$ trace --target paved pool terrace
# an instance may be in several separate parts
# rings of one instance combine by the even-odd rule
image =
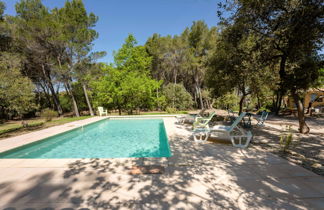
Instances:
[[[21,209],[32,208],[36,209],[51,208],[57,209],[68,208],[111,209],[221,209],[227,208],[236,209],[324,209],[324,178],[272,154],[257,150],[253,148],[243,149],[233,148],[230,144],[202,143],[195,143],[191,138],[190,128],[176,124],[176,119],[172,116],[144,116],[155,118],[163,118],[173,156],[169,158],[127,158],[105,159],[0,159],[0,209]],[[65,124],[11,138],[0,140],[0,152],[8,150],[29,143],[100,120],[106,117],[96,117]],[[134,166],[150,166],[153,165],[163,166],[166,170],[161,174],[148,174],[130,175],[130,169]]]

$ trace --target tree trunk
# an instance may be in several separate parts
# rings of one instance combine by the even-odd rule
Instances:
[[[202,96],[200,87],[197,85],[196,84],[196,88],[197,94],[199,98],[200,105],[200,109],[203,109],[204,107]]]
[[[259,94],[256,94],[257,100],[257,108],[258,110],[262,107],[260,99]]]
[[[46,82],[43,86],[40,82],[39,84],[44,93],[45,97],[46,98],[48,102],[50,107],[52,107],[53,110],[55,107],[54,103],[52,103],[51,97],[48,91],[48,87],[44,87],[45,84],[46,86]]]
[[[70,96],[72,101],[72,105],[74,113],[77,116],[75,117],[80,117],[80,115],[76,101],[73,93],[69,84],[68,83],[67,81],[66,83],[64,83],[65,88],[67,92]]]
[[[53,98],[53,100],[59,114],[60,115],[64,114],[63,113],[63,111],[59,101],[59,99],[56,93],[55,92],[53,85],[52,85],[50,81],[49,86],[49,88]]]
[[[280,110],[282,101],[283,93],[283,92],[280,88],[277,92],[276,96],[276,100],[274,106],[275,115],[277,115],[278,117]]]
[[[173,95],[173,102],[172,100],[173,104],[173,108],[175,108],[175,100],[176,95],[175,91],[176,93],[175,87],[176,89],[177,79],[177,75],[175,69],[174,72],[174,80]]]
[[[121,107],[118,103],[118,109],[119,115],[122,115],[122,112]]]
[[[82,86],[86,100],[89,110],[91,116],[94,116],[94,113],[89,99],[87,91],[86,86],[85,84],[82,84]]]
[[[278,101],[279,99],[278,103],[277,112],[276,110],[276,115],[280,115],[279,114],[281,107],[283,94],[281,93],[280,93],[279,97]]]
[[[276,103],[276,107],[275,114],[278,115],[280,110],[282,98],[286,91],[285,91],[286,89],[284,85],[285,77],[286,79],[285,65],[287,60],[287,56],[285,54],[281,56],[280,65],[279,73],[281,82],[280,81],[280,86],[277,94],[278,94]]]
[[[242,113],[243,109],[243,103],[246,96],[247,95],[242,95],[242,96],[239,103],[239,115]]]
[[[298,114],[299,126],[299,132],[304,134],[308,134],[310,130],[310,129],[307,125],[305,120],[304,107],[304,106],[298,94],[294,91],[292,91],[292,95],[294,99],[294,101],[296,105]]]
[[[59,99],[54,89],[49,73],[46,73],[44,65],[42,65],[43,74],[46,82],[49,85],[47,85],[52,95],[54,103],[57,109],[59,115],[62,115],[63,113],[62,107],[61,107]]]

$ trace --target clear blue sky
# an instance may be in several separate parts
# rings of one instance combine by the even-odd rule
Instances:
[[[193,21],[199,20],[203,20],[210,26],[214,26],[218,23],[217,13],[217,3],[222,0],[83,0],[88,12],[92,12],[99,17],[99,19],[95,28],[99,33],[99,37],[95,42],[94,51],[107,51],[107,56],[100,61],[107,62],[113,62],[112,54],[113,50],[118,50],[121,46],[124,40],[129,33],[133,33],[140,44],[144,44],[149,36],[156,32],[162,35],[172,34],[170,35],[180,34],[186,27],[191,25]],[[3,0],[6,5],[6,10],[4,14],[15,15],[15,3],[19,0]],[[64,5],[65,0],[43,0],[43,2],[48,8],[61,7]]]

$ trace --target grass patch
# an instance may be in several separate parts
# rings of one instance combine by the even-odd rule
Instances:
[[[91,116],[83,116],[79,117],[71,117],[61,118],[55,119],[51,121],[45,123],[45,125],[49,127],[52,126],[59,125],[75,121],[87,119],[93,117]]]
[[[81,120],[83,120],[92,117],[90,116],[82,116],[80,117],[74,117],[58,118],[51,120],[53,121],[46,122],[45,119],[39,119],[25,120],[26,123],[27,121],[27,125],[25,128],[22,124],[22,121],[12,121],[0,125],[0,138],[10,137],[25,133],[50,127],[60,125],[71,122]]]

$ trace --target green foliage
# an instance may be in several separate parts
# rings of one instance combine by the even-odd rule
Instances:
[[[24,127],[21,125],[17,125],[17,126],[5,129],[1,129],[0,132],[0,136],[4,134],[19,130],[20,129]]]
[[[239,101],[239,97],[235,94],[232,92],[233,93],[228,93],[218,98],[214,101],[214,107],[216,108],[228,110],[226,109],[237,110],[238,110],[238,108],[237,106]]]
[[[123,70],[119,70],[109,66],[102,70],[105,72],[105,76],[102,77],[97,81],[92,82],[92,86],[94,95],[94,100],[95,106],[104,106],[110,109],[126,110],[131,113],[134,110],[138,108],[150,110],[157,106],[158,103],[161,103],[161,97],[157,96],[157,91],[162,83],[154,80],[148,76],[144,74],[140,74],[137,72],[130,72]]]
[[[174,108],[178,110],[184,110],[189,109],[192,107],[193,103],[192,97],[182,84],[173,84],[171,83],[163,87],[163,94],[165,95],[166,99],[166,106]]]
[[[293,141],[293,136],[291,128],[291,126],[286,126],[285,130],[283,134],[281,134],[279,143],[280,145],[281,150],[282,152],[286,152],[290,147]]]
[[[29,123],[28,122],[27,127],[38,127],[44,125],[44,122],[31,122],[33,123]]]
[[[84,92],[82,88],[82,86],[79,82],[75,82],[71,84],[72,91],[73,93],[75,98],[78,103],[78,109],[81,111],[86,111],[88,108],[85,97]],[[64,112],[71,112],[73,111],[73,107],[70,95],[66,92],[65,91],[60,93],[59,94],[59,98],[62,108]]]
[[[87,106],[85,97],[84,92],[82,88],[82,84],[78,82],[74,82],[73,84],[72,82],[71,88],[72,86],[72,91],[78,103],[78,106],[79,110],[84,111],[88,109],[88,106]]]
[[[276,91],[279,102],[281,98],[288,90],[293,97],[298,110],[299,126],[300,133],[308,133],[309,129],[305,122],[304,109],[302,100],[302,96],[306,90],[312,86],[318,77],[318,70],[322,62],[319,53],[323,45],[323,34],[324,36],[323,17],[324,6],[321,0],[307,1],[301,1],[291,0],[279,1],[275,0],[263,1],[253,0],[247,1],[243,0],[233,1],[224,7],[231,10],[231,15],[223,21],[227,27],[239,29],[237,36],[230,36],[235,39],[241,39],[242,35],[247,34],[256,38],[251,53],[256,52],[257,58],[260,58],[261,64],[271,67],[273,74],[278,74],[280,79],[276,83],[278,86]]]
[[[4,12],[5,8],[5,4],[1,1],[0,2],[0,15],[1,19]]]
[[[166,107],[165,111],[169,114],[172,114],[177,113],[177,109],[175,108],[170,107]]]
[[[52,120],[53,118],[58,116],[58,113],[55,111],[47,108],[47,109],[42,110],[41,115],[42,119],[43,118],[48,122]]]
[[[67,112],[74,111],[78,116],[78,110],[91,109],[91,99],[95,105],[132,113],[134,110],[171,109],[184,109],[210,107],[214,98],[216,107],[226,109],[241,109],[246,99],[250,101],[247,108],[268,109],[272,100],[272,93],[277,93],[278,99],[289,92],[301,100],[305,91],[310,87],[323,87],[323,59],[317,54],[323,45],[323,29],[322,24],[323,4],[318,0],[308,2],[291,0],[279,1],[271,0],[267,1],[245,0],[232,1],[231,12],[227,19],[223,19],[218,28],[214,27],[210,28],[202,21],[195,21],[180,34],[163,36],[154,33],[143,46],[139,46],[134,36],[130,34],[120,49],[114,53],[114,63],[109,66],[99,64],[95,61],[106,54],[103,52],[92,52],[93,41],[99,36],[94,28],[98,18],[92,13],[87,12],[82,0],[67,0],[62,8],[48,8],[39,0],[21,0],[16,5],[16,16],[3,16],[5,6],[0,0],[0,117],[20,116],[48,107],[55,108],[61,115],[60,108]],[[232,93],[237,92],[238,97]]]
[[[145,48],[139,46],[135,46],[136,42],[135,38],[131,35],[129,35],[121,49],[114,54],[115,61],[114,66],[102,66],[103,70],[103,76],[90,84],[93,89],[94,99],[95,106],[104,106],[110,109],[118,109],[119,111],[126,110],[130,113],[137,109],[143,109],[150,110],[159,106],[164,102],[163,96],[159,95],[158,91],[162,83],[162,81],[153,80],[150,76],[148,70],[151,64],[151,57],[145,52]]]
[[[74,111],[72,109],[72,105],[70,97],[66,92],[61,92],[59,95],[59,99],[63,112],[70,112]]]
[[[147,73],[151,64],[152,58],[148,55],[144,46],[136,46],[137,42],[135,38],[132,34],[129,34],[121,48],[116,52],[114,52],[114,63],[116,67],[116,68],[121,69],[128,71],[136,71],[144,73]]]
[[[40,127],[44,125],[44,122],[40,122],[36,121],[37,122],[26,122],[26,124],[14,124],[10,125],[10,124],[6,126],[5,124],[3,127],[0,127],[0,136],[5,135],[5,134],[20,130],[24,129],[25,128],[29,129],[31,128]]]
[[[207,101],[203,92],[206,89],[205,84],[205,76],[208,65],[208,58],[215,47],[218,34],[216,27],[210,28],[202,21],[194,21],[191,27],[184,30],[181,35],[171,36],[166,36],[164,37],[158,34],[153,34],[153,36],[148,39],[145,45],[147,51],[152,57],[152,63],[151,68],[152,76],[156,79],[164,81],[164,85],[171,83],[182,83],[194,99],[196,107],[209,106],[211,101]]]
[[[318,87],[323,88],[324,86],[324,68],[320,68],[319,71],[319,75],[318,80],[315,84],[315,87]]]
[[[21,69],[21,60],[19,56],[11,53],[2,53],[0,56],[0,115],[4,115],[8,114],[21,116],[37,108],[34,102],[34,91],[33,93],[35,87],[32,83],[30,79],[22,75],[20,71]]]

